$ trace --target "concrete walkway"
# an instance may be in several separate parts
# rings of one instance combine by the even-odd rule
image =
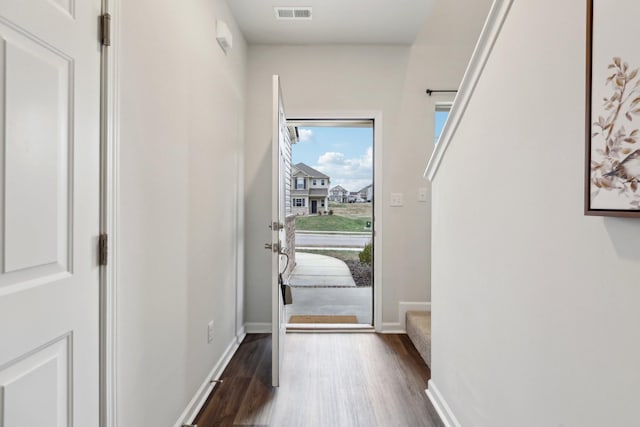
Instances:
[[[296,266],[289,279],[289,283],[292,287],[293,304],[288,307],[288,315],[356,315],[360,324],[372,324],[372,304],[373,296],[371,287],[356,287],[348,267],[342,260],[322,255],[296,252]]]
[[[354,287],[356,286],[348,267],[343,261],[329,256],[298,252],[296,254],[296,265],[289,279],[289,284],[295,287],[299,286],[320,287]]]
[[[373,296],[371,287],[316,288],[298,287],[292,289],[292,294],[293,304],[288,306],[287,310],[288,316],[297,315],[355,315],[360,324],[372,324],[372,304]]]

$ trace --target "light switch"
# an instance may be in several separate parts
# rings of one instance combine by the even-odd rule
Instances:
[[[391,193],[390,202],[390,206],[393,207],[399,207],[403,206],[403,193]]]
[[[427,202],[427,188],[422,187],[424,188],[418,188],[418,201],[421,202]]]

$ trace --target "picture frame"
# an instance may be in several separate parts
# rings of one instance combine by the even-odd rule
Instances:
[[[634,13],[619,13],[625,0],[587,0],[586,89],[585,200],[583,214],[595,216],[640,217],[640,52],[637,48],[637,35],[633,33],[637,25]]]

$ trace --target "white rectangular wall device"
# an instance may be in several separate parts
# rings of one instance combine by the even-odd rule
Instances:
[[[225,22],[221,20],[216,20],[216,39],[218,43],[226,54],[232,47],[232,34]]]

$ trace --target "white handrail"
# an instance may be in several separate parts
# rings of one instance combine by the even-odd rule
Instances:
[[[430,181],[434,180],[440,164],[464,114],[495,43],[514,0],[494,0],[470,61],[468,65],[456,96],[453,105],[436,146],[425,170],[424,177]]]

